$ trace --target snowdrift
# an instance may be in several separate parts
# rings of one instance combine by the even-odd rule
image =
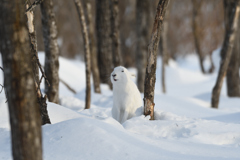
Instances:
[[[201,74],[197,58],[197,56],[191,55],[184,59],[170,62],[166,69],[166,84],[167,94],[162,94],[161,91],[160,73],[161,59],[158,59],[157,76],[155,95],[155,121],[148,121],[149,117],[141,116],[135,117],[126,121],[122,125],[111,117],[111,110],[113,103],[112,91],[105,85],[101,85],[102,94],[96,94],[92,92],[92,98],[91,109],[84,111],[85,87],[85,70],[84,63],[80,61],[60,58],[60,77],[78,92],[74,96],[64,85],[60,83],[60,105],[55,104],[48,102],[48,110],[52,125],[46,125],[42,127],[43,141],[44,160],[120,160],[126,159],[131,160],[144,160],[148,159],[157,160],[204,160],[235,160],[240,159],[240,98],[227,98],[225,82],[222,90],[220,100],[220,105],[218,110],[210,108],[211,91],[216,79],[217,71],[211,75],[205,75]],[[11,160],[11,144],[9,118],[5,95],[1,92],[0,97],[0,159],[7,160]],[[45,56],[41,53],[40,58],[42,65]],[[3,84],[3,75],[0,73],[0,83]],[[131,72],[137,71],[131,68]]]

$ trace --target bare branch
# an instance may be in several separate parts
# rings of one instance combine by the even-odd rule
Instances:
[[[36,58],[37,62],[37,64],[42,74],[42,76],[39,83],[40,84],[43,77],[48,85],[49,87],[50,85],[50,84],[46,76],[44,71],[43,71],[42,67],[38,58],[38,55],[37,57],[35,52],[34,57]]]
[[[32,11],[37,5],[41,4],[44,0],[35,0],[31,6],[30,4],[30,7],[26,10],[26,14],[28,11]]]
[[[1,88],[2,87],[0,92],[1,94],[2,90],[4,90],[5,96],[6,97],[7,97],[6,94],[6,92],[4,88],[4,87],[5,86],[0,84]],[[4,70],[0,65],[0,69],[4,72]],[[7,98],[5,103],[9,102],[8,101]]]
[[[0,66],[0,69],[4,72],[3,68]]]
[[[4,87],[4,86],[0,84],[1,88],[2,86],[0,93],[1,93]]]
[[[60,79],[60,83],[61,81],[69,90],[75,94],[77,93],[72,87],[67,84],[64,80]]]

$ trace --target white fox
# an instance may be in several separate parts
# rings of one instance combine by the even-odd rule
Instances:
[[[135,116],[139,116],[143,114],[142,107],[142,99],[139,91],[136,85],[131,79],[133,75],[124,67],[120,66],[113,69],[115,70],[111,73],[111,81],[113,85],[113,100],[112,117],[121,123],[125,122],[126,120],[131,118]]]

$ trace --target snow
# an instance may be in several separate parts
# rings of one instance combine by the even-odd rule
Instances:
[[[158,160],[226,160],[224,159],[235,160],[240,159],[240,98],[227,98],[226,91],[226,86],[224,81],[220,99],[219,109],[210,109],[211,92],[216,80],[217,70],[212,74],[203,75],[200,70],[197,57],[196,55],[190,55],[176,61],[171,60],[169,64],[166,68],[166,84],[167,94],[161,93],[161,58],[158,59],[157,76],[155,92],[155,121],[149,121],[149,117],[141,116],[132,118],[121,124],[111,117],[111,110],[113,103],[113,94],[107,85],[101,85],[102,93],[96,94],[92,91],[91,109],[84,110],[85,102],[85,68],[84,63],[78,60],[70,60],[60,57],[60,78],[67,82],[70,86],[76,90],[77,94],[71,93],[64,85],[60,83],[60,105],[55,104],[48,102],[48,113],[53,124],[42,126],[43,142],[43,154],[44,160],[113,160],[143,160],[147,159]],[[0,160],[11,160],[11,148],[10,129],[8,112],[6,100],[3,91],[0,95]],[[219,57],[218,59],[219,49],[213,53],[215,66],[219,67]],[[44,55],[40,52],[40,61],[44,65]],[[0,84],[3,84],[3,76],[1,72],[0,77]],[[131,68],[130,71],[136,73],[136,69]],[[210,62],[205,61],[206,65]]]

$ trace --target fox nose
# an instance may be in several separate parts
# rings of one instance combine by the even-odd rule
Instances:
[[[117,75],[115,74],[111,75],[114,77]]]

